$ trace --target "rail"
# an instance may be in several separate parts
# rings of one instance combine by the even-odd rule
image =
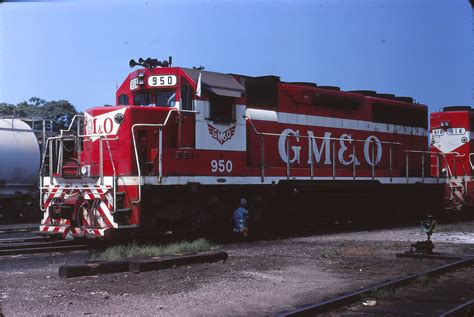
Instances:
[[[351,138],[320,137],[307,135],[300,135],[299,138],[307,138],[312,141],[309,144],[309,160],[310,178],[314,179],[314,161],[312,153],[313,153],[313,140],[329,140],[332,162],[332,178],[335,179],[337,178],[336,172],[335,141],[344,142],[348,142],[352,143],[352,150],[351,154],[352,158],[352,178],[357,180],[356,169],[357,164],[356,155],[356,142],[360,143],[377,144],[375,140],[363,140]],[[261,182],[264,183],[265,173],[265,156],[264,158],[265,150],[265,136],[274,136],[279,137],[284,136],[285,138],[286,153],[289,153],[290,143],[286,141],[291,137],[297,137],[285,134],[262,132],[257,130],[250,116],[244,115],[244,118],[249,122],[252,129],[260,138],[261,166]],[[393,150],[392,146],[398,146],[403,144],[399,142],[395,142],[379,141],[380,144],[389,144],[389,173],[390,183],[393,179]],[[375,167],[379,164],[375,162],[375,146],[371,146],[371,162],[368,164],[371,165],[371,175],[372,179],[375,179]],[[291,177],[291,163],[289,157],[286,160],[287,180]]]
[[[77,153],[79,159],[78,161],[80,167],[80,147],[79,140],[84,138],[99,137],[99,174],[100,184],[104,186],[104,171],[103,164],[104,166],[103,151],[103,141],[107,142],[106,143],[113,172],[113,197],[114,201],[113,206],[113,214],[116,210],[116,184],[117,177],[115,165],[113,159],[112,152],[110,147],[109,140],[118,140],[118,138],[108,138],[103,134],[80,134],[80,122],[79,118],[84,118],[84,115],[75,115],[71,121],[71,122],[67,130],[60,129],[60,136],[47,138],[42,157],[39,179],[40,210],[44,212],[43,203],[43,195],[41,189],[48,189],[43,186],[43,176],[47,150],[49,147],[49,177],[53,177],[53,150],[52,143],[54,140],[59,141],[59,147],[57,155],[57,165],[56,172],[62,176],[63,156],[64,140],[71,139],[69,140],[74,140]],[[70,132],[76,120],[77,120],[77,128],[76,135],[65,135],[66,132]]]
[[[35,240],[25,240],[19,239],[7,241],[7,243],[0,243],[0,256],[16,255],[25,254],[47,253],[56,252],[62,252],[82,250],[92,249],[92,246],[87,244],[75,241],[67,240],[56,240],[49,238],[38,238]]]
[[[339,295],[339,296],[317,303],[309,304],[299,308],[279,313],[277,316],[281,317],[300,316],[314,316],[320,314],[334,312],[335,310],[343,308],[353,304],[368,296],[372,296],[377,292],[383,290],[392,290],[397,289],[415,281],[421,277],[433,277],[442,275],[456,270],[462,268],[472,266],[474,262],[474,258],[466,257],[458,261],[440,266],[421,273],[419,273],[383,282],[379,284],[371,285],[355,291]]]
[[[132,202],[136,204],[141,203],[141,187],[142,183],[141,176],[141,170],[138,153],[135,134],[134,131],[135,127],[159,127],[158,144],[158,148],[159,170],[159,175],[158,179],[160,184],[163,176],[162,166],[163,160],[162,145],[162,136],[163,132],[162,130],[164,126],[166,126],[170,117],[172,112],[177,112],[177,110],[173,109],[168,112],[164,122],[159,124],[144,124],[142,123],[134,124],[131,129],[135,156],[137,168],[138,176],[138,199]]]

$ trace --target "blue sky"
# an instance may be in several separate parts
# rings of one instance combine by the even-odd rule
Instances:
[[[207,70],[250,75],[277,75],[286,81],[311,81],[323,85],[336,85],[345,90],[362,89],[413,97],[419,102],[427,104],[432,112],[445,105],[474,105],[473,99],[474,65],[472,8],[467,0],[360,0],[304,1],[300,0],[260,1],[189,1],[117,0],[112,1],[22,2],[7,2],[0,5],[0,102],[16,103],[35,95],[47,100],[68,99],[80,110],[115,102],[115,90],[130,71],[128,64],[129,58],[148,57],[163,59],[172,54],[174,65],[187,67],[204,65]]]

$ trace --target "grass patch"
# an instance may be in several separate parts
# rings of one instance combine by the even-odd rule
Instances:
[[[105,260],[107,261],[120,259],[136,257],[153,256],[170,255],[195,252],[199,252],[215,250],[216,246],[203,238],[190,242],[186,241],[167,245],[139,245],[134,243],[126,245],[121,245],[109,247],[101,255],[93,257],[96,260]]]

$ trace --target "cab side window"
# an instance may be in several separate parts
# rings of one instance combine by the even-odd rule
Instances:
[[[129,103],[129,99],[127,94],[121,94],[118,98],[118,105],[128,105]]]
[[[210,119],[215,122],[222,123],[228,123],[235,122],[235,98],[231,97],[221,96],[215,94],[211,94],[210,99]]]
[[[192,105],[193,99],[193,91],[190,85],[186,82],[181,86],[181,109],[184,110],[193,110],[193,103]]]

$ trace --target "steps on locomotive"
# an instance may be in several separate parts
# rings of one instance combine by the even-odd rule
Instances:
[[[66,165],[62,167],[62,176],[66,178],[74,178],[81,177],[80,169],[80,165],[78,164],[76,165]]]
[[[114,221],[119,224],[122,224],[127,223],[128,219],[131,214],[132,209],[130,208],[125,207],[125,192],[116,192],[116,209],[114,213],[113,212]]]
[[[116,209],[116,210],[113,214],[114,220],[116,223],[120,225],[121,224],[128,223],[128,217],[130,216],[132,208],[121,208],[120,209]]]

